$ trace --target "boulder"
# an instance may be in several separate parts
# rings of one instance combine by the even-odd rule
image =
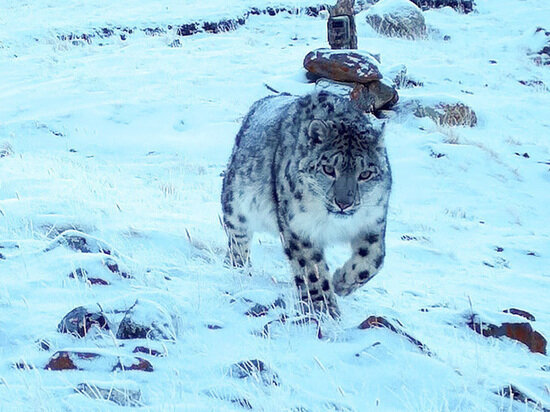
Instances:
[[[126,313],[120,324],[116,335],[117,339],[140,339],[163,340],[175,340],[175,330],[170,316],[163,307],[151,301],[139,299]]]
[[[375,80],[380,80],[382,76],[378,68],[378,62],[374,55],[367,52],[352,50],[340,50],[318,49],[308,53],[305,58],[303,63],[304,67],[308,72],[321,77],[325,77],[332,80],[347,82],[368,83]]]
[[[426,26],[424,17],[420,8],[409,0],[381,0],[372,7],[366,13],[366,21],[375,31],[382,35],[389,37],[397,37],[412,40],[426,38]]]
[[[537,353],[546,354],[547,342],[543,335],[538,332],[533,330],[529,322],[517,322],[519,323],[504,322],[500,325],[482,322],[478,315],[473,315],[466,324],[477,333],[487,337],[507,337],[525,344],[531,352]]]
[[[67,313],[58,325],[58,331],[62,333],[67,333],[82,338],[86,336],[93,327],[103,330],[110,330],[109,322],[103,313],[92,311],[82,306],[74,309]]]

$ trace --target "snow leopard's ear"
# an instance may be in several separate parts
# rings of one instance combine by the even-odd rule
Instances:
[[[311,142],[316,144],[321,142],[325,140],[328,135],[329,131],[329,127],[326,122],[318,119],[313,119],[310,123],[308,127],[308,135],[311,140]]]

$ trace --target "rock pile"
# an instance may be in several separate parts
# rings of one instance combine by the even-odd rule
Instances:
[[[379,57],[367,52],[355,50],[341,50],[317,49],[307,54],[304,60],[304,67],[310,75],[317,79],[317,88],[328,90],[352,100],[365,112],[373,113],[393,106],[399,99],[395,86],[382,80],[382,75],[378,69]]]

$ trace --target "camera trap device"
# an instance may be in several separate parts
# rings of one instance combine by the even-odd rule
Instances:
[[[340,15],[338,16],[333,16],[329,17],[327,25],[328,37],[328,41],[333,49],[352,49],[352,27],[351,16],[347,15]]]

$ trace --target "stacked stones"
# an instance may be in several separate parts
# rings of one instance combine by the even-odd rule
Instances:
[[[316,87],[322,89],[329,90],[337,94],[348,97],[366,112],[373,113],[393,106],[398,100],[398,95],[395,87],[382,80],[382,75],[378,69],[379,57],[366,52],[354,50],[341,50],[317,49],[307,54],[304,60],[304,66],[311,76],[317,79]]]

